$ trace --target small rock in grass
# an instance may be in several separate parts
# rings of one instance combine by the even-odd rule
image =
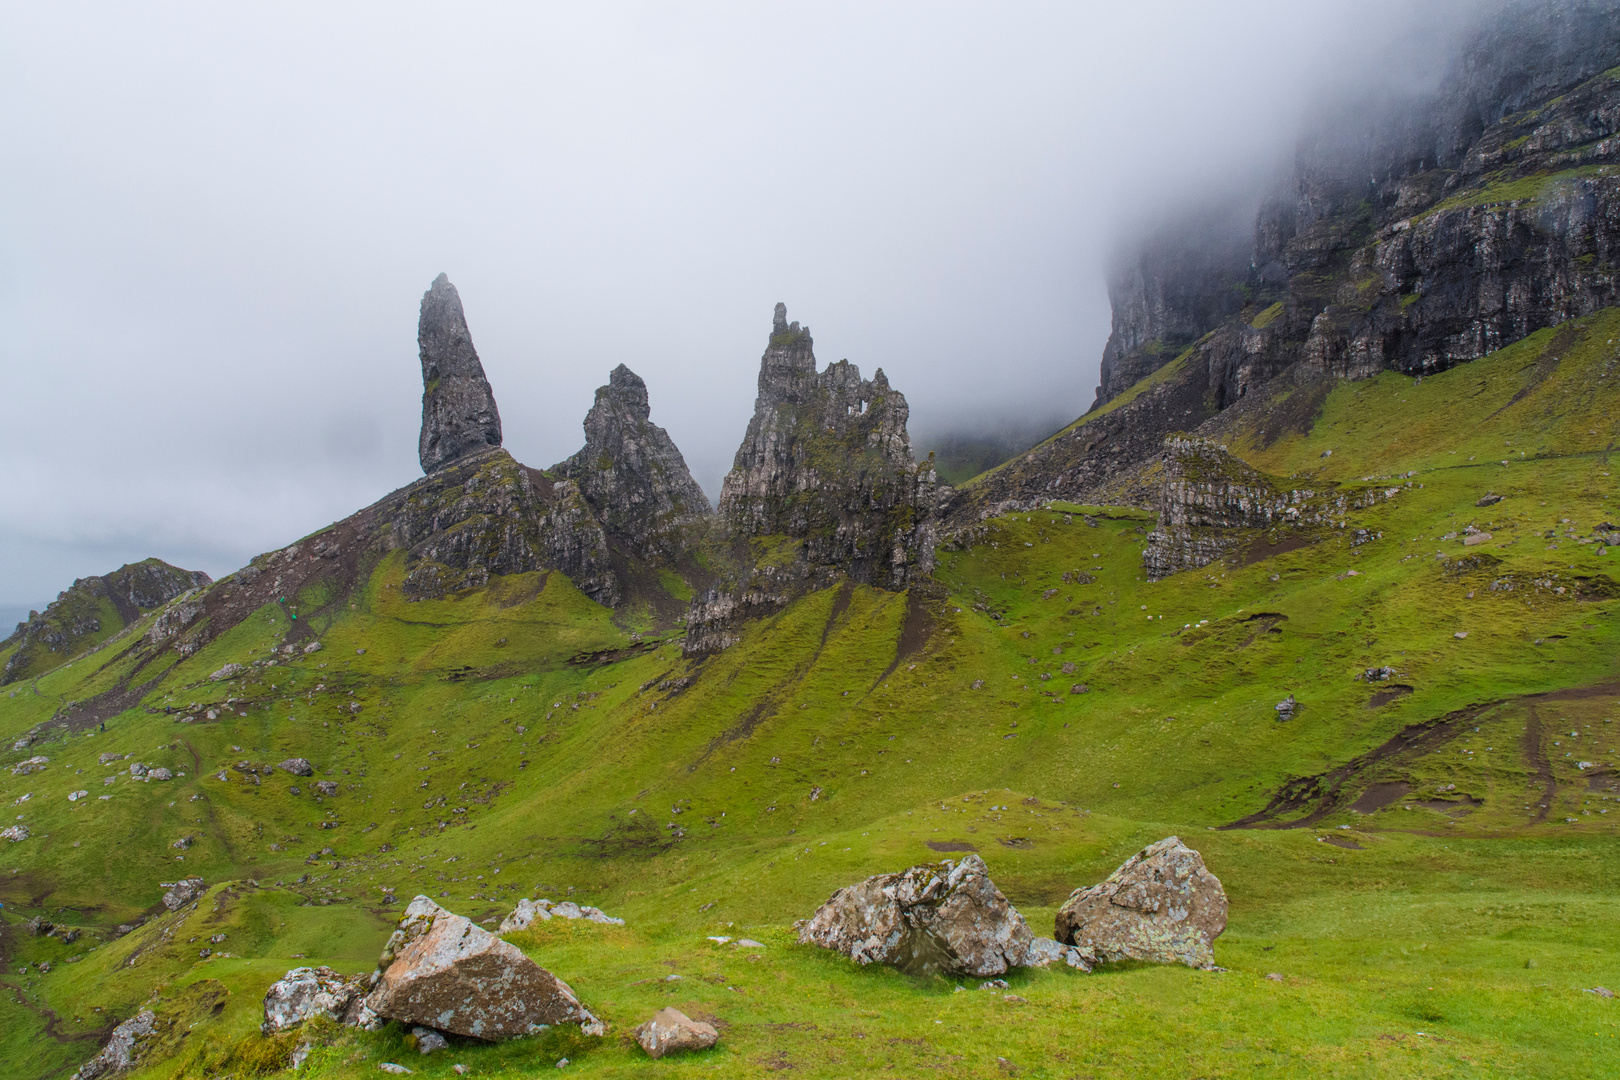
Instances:
[[[313,775],[313,767],[307,759],[299,758],[289,758],[280,763],[280,768],[293,775],[303,777],[309,777]]]
[[[1279,982],[1284,982],[1284,976],[1279,973],[1268,973],[1265,977],[1267,980]]]
[[[737,948],[766,948],[764,944],[748,938],[739,939],[736,943]]]
[[[634,1036],[648,1056],[657,1059],[674,1052],[700,1050],[712,1047],[718,1042],[718,1033],[712,1025],[693,1020],[674,1007],[666,1007],[635,1029]]]
[[[1597,986],[1592,988],[1588,991],[1600,997],[1608,999],[1612,999],[1616,996],[1614,992],[1602,986]]]
[[[443,1034],[433,1029],[421,1026],[414,1026],[411,1032],[416,1041],[416,1048],[420,1054],[426,1055],[447,1047],[448,1043]]]
[[[389,1074],[402,1075],[407,1075],[414,1074],[414,1071],[402,1065],[391,1062],[383,1062],[378,1065],[379,1070]]]

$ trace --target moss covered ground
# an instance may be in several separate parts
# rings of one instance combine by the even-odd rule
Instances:
[[[299,1076],[370,1077],[388,1059],[429,1075],[529,1076],[567,1056],[567,1071],[601,1075],[1253,1076],[1600,1076],[1620,1074],[1620,1004],[1588,989],[1620,986],[1620,640],[1616,559],[1593,536],[1620,516],[1610,458],[1620,407],[1620,315],[1609,311],[1420,382],[1392,374],[1336,387],[1306,435],[1235,433],[1229,447],[1260,470],[1315,489],[1386,479],[1396,494],[1311,534],[1262,536],[1229,560],[1149,584],[1140,561],[1152,514],[1125,508],[1065,506],[997,518],[970,545],[941,553],[936,592],[836,587],[795,602],[716,657],[685,660],[676,637],[634,639],[558,573],[501,579],[450,600],[406,602],[403,563],[385,559],[342,604],[320,597],[319,652],[281,653],[290,615],[271,604],[191,657],[142,662],[139,629],[0,695],[0,739],[40,729],[37,743],[5,753],[0,801],[32,837],[0,846],[0,1047],[10,1076],[64,1077],[144,1002],[171,1018],[165,1056],[139,1077],[254,1075],[284,1067],[292,1043],[257,1034],[264,987],[300,962],[367,971],[400,908],[419,892],[478,920],[502,916],[520,896],[571,898],[626,918],[624,928],[556,921],[512,938],[613,1026],[601,1041],[558,1032],[497,1047],[463,1043],[424,1059],[403,1043],[404,1031],[328,1031]],[[1014,974],[1006,992],[864,968],[794,942],[791,927],[841,884],[972,846],[1039,932],[1071,889],[1097,881],[1144,844],[1174,833],[1201,851],[1232,902],[1214,973],[1146,966]],[[649,1064],[627,1033],[665,1003],[718,1025],[716,1051]],[[53,726],[59,709],[128,683],[141,699],[98,729]],[[196,908],[165,914],[159,884],[191,874],[213,886]],[[36,914],[85,931],[75,943],[25,934],[21,920]],[[250,771],[293,755],[315,763],[314,779]],[[168,782],[132,779],[134,761],[174,771]],[[35,754],[51,758],[45,770],[14,775],[9,767]],[[224,663],[277,662],[213,682]],[[1273,706],[1291,694],[1300,708],[1284,722]]]

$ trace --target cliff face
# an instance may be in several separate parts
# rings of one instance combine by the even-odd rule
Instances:
[[[777,304],[771,338],[761,361],[755,412],[731,470],[724,481],[718,511],[721,524],[734,536],[751,537],[778,534],[803,542],[806,560],[813,565],[838,567],[858,582],[896,590],[933,569],[933,512],[938,488],[931,465],[913,462],[906,425],[910,413],[904,396],[891,388],[881,369],[864,381],[856,367],[842,360],[817,373],[810,330],[787,322],[785,305]]]
[[[441,272],[424,295],[420,309],[418,341],[424,386],[419,456],[424,473],[430,473],[466,455],[502,445],[501,423],[493,394],[471,339],[457,290]]]
[[[573,480],[605,530],[636,557],[646,561],[673,560],[684,553],[706,526],[711,510],[707,497],[693,479],[683,457],[663,428],[650,422],[650,408],[645,381],[621,364],[610,375],[609,384],[597,389],[595,403],[584,420],[585,447],[551,471]]]
[[[932,572],[940,491],[931,462],[914,463],[906,427],[909,410],[903,395],[891,388],[881,369],[865,381],[856,367],[843,360],[818,373],[809,329],[787,321],[785,305],[777,304],[769,343],[762,357],[755,412],[722,489],[717,515],[719,528],[729,543],[729,568],[720,583],[695,599],[688,616],[687,652],[700,654],[733,644],[742,622],[775,610],[797,595],[844,579],[891,590],[903,589]]]
[[[0,651],[12,650],[0,672],[0,685],[5,685],[55,667],[85,652],[120,629],[182,594],[210,583],[207,573],[184,570],[153,558],[137,563],[128,564],[106,575],[78,579],[41,613],[36,612],[0,645]]]
[[[1097,402],[1076,424],[964,492],[953,512],[958,522],[1055,498],[1084,501],[1140,495],[1129,479],[1157,456],[1163,435],[1197,430],[1258,390],[1266,398],[1281,378],[1291,383],[1365,377],[1389,369],[1418,375],[1470,361],[1547,327],[1620,301],[1620,96],[1620,6],[1581,0],[1512,4],[1474,30],[1433,95],[1322,117],[1315,133],[1301,141],[1290,174],[1260,204],[1244,260],[1230,242],[1229,211],[1211,212],[1202,230],[1181,226],[1148,243],[1113,285],[1114,323]],[[1234,280],[1246,261],[1247,281]]]

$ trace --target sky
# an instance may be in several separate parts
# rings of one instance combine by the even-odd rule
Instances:
[[[712,498],[745,430],[775,302],[813,331],[818,359],[883,369],[910,401],[915,448],[950,431],[1070,420],[1090,405],[1110,321],[1104,273],[1130,236],[1211,193],[1257,190],[1280,169],[1312,103],[1423,74],[1438,64],[1437,33],[1469,5],[1387,0],[1138,0],[1134,3],[496,4],[76,4],[10,5],[0,47],[0,569],[0,605],[48,600],[74,579],[152,555],[218,576],[366,505],[416,477],[421,385],[415,337],[419,297],[441,270],[456,284],[502,416],[506,447],[523,463],[546,468],[578,450],[594,390],[621,361],[647,379],[653,411]]]

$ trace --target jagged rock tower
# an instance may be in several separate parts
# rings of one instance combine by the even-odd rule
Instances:
[[[903,395],[891,388],[881,368],[864,381],[857,367],[842,359],[818,374],[809,329],[787,321],[785,304],[777,303],[771,339],[761,361],[756,410],[722,488],[718,513],[725,528],[737,536],[784,535],[805,541],[805,557],[811,564],[841,568],[856,582],[892,589],[903,589],[915,575],[930,572],[933,562],[933,521],[937,484],[931,463],[914,463],[906,426],[910,410]]]
[[[633,556],[648,561],[675,559],[683,553],[712,511],[707,498],[692,477],[681,453],[662,427],[652,423],[646,383],[622,363],[611,372],[608,384],[597,389],[594,405],[584,418],[585,447],[552,470],[574,481],[606,531]]]
[[[418,337],[424,387],[419,456],[424,473],[430,473],[468,454],[502,446],[501,423],[494,397],[468,331],[459,294],[443,272],[433,282],[421,301]]]
[[[737,640],[743,621],[771,613],[803,593],[845,580],[892,590],[904,589],[933,570],[939,488],[931,459],[919,465],[913,461],[906,426],[909,410],[903,395],[891,388],[881,369],[864,381],[856,367],[843,360],[818,373],[809,329],[787,321],[785,305],[778,303],[771,337],[761,362],[755,413],[722,488],[718,511],[720,528],[734,540],[778,536],[796,542],[791,552],[778,546],[767,559],[735,568],[724,582],[695,599],[688,614],[687,653],[692,654],[722,650]]]

